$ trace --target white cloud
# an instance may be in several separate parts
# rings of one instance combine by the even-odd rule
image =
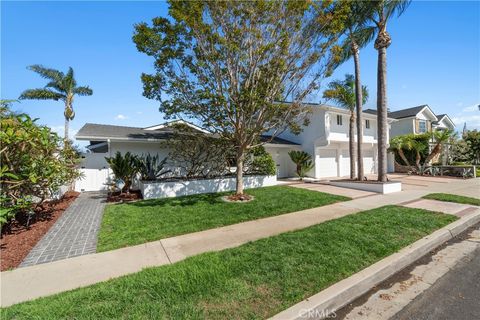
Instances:
[[[115,116],[115,120],[124,120],[128,118],[128,117],[122,114],[117,114],[119,115]]]
[[[459,102],[455,105],[458,107],[462,107],[463,106],[463,102]]]
[[[144,113],[141,111],[138,111],[135,113],[140,115]]]
[[[457,127],[457,130],[461,130],[466,122],[468,129],[480,129],[480,116],[479,103],[472,105],[468,107],[463,108],[462,111],[456,114],[452,117],[452,121],[454,122]]]
[[[407,85],[406,84],[402,84],[401,87],[403,89],[407,89]]]
[[[473,105],[472,105],[463,109],[462,112],[470,112],[479,111],[479,104],[475,104]]]

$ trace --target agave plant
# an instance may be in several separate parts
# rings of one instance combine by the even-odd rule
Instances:
[[[171,170],[164,170],[165,165],[167,161],[167,157],[160,161],[158,155],[153,156],[149,154],[145,155],[139,158],[139,168],[142,180],[157,180],[163,175],[167,173],[171,172]]]
[[[288,153],[291,159],[296,165],[296,174],[300,177],[301,181],[306,175],[309,170],[311,170],[314,166],[311,156],[307,153],[303,151],[297,151],[293,150]]]
[[[138,157],[128,152],[123,155],[118,151],[117,151],[114,157],[105,157],[106,160],[113,172],[116,179],[121,179],[124,183],[121,192],[124,193],[129,193],[130,188],[133,180],[135,176],[139,171],[139,162]]]

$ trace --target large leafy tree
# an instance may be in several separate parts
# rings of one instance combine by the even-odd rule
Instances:
[[[406,9],[410,3],[410,0],[373,0],[365,2],[369,7],[369,14],[370,18],[375,25],[377,36],[374,43],[374,47],[378,52],[377,75],[377,120],[378,150],[378,181],[387,182],[387,138],[388,130],[387,115],[388,111],[387,96],[387,72],[386,57],[387,49],[390,45],[392,41],[387,29],[387,21],[394,15],[400,16]]]
[[[368,14],[370,9],[367,2],[354,0],[343,0],[336,3],[340,10],[345,10],[349,13],[343,16],[345,21],[343,22],[345,27],[344,32],[345,36],[340,46],[341,50],[337,64],[343,63],[353,57],[354,64],[355,84],[356,123],[357,133],[357,176],[359,180],[363,180],[364,175],[363,156],[363,124],[362,113],[363,105],[365,100],[362,95],[362,90],[360,66],[360,50],[373,40],[375,33],[375,27],[369,23]]]
[[[64,140],[68,142],[69,121],[73,120],[75,116],[75,113],[73,109],[73,103],[75,95],[82,96],[88,96],[93,94],[93,91],[87,86],[78,86],[74,76],[74,72],[71,66],[66,74],[60,71],[42,66],[43,65],[33,65],[28,68],[37,73],[42,77],[49,81],[44,88],[30,89],[26,90],[20,95],[20,99],[51,100],[59,101],[60,100],[64,102],[64,109],[65,125]]]
[[[356,107],[356,91],[357,93],[355,77],[350,74],[346,74],[344,80],[336,80],[329,83],[328,89],[324,91],[323,96],[326,99],[334,101],[337,105],[350,111],[349,132],[349,143],[350,165],[350,178],[354,180],[355,176],[355,129],[356,121],[355,123],[356,113],[355,114]],[[362,104],[368,100],[368,91],[366,86],[363,86],[361,90]],[[360,180],[364,180],[361,177]]]
[[[243,168],[246,152],[256,146],[262,133],[270,131],[273,138],[287,127],[298,133],[302,121],[306,118],[308,110],[302,103],[312,91],[318,88],[319,81],[327,71],[336,34],[332,30],[331,2],[319,2],[314,7],[310,1],[260,1],[170,1],[169,13],[171,18],[154,18],[151,25],[144,23],[136,25],[133,39],[140,51],[155,58],[155,74],[142,74],[145,97],[161,101],[159,110],[169,117],[192,119],[231,144],[235,148],[237,182],[236,187],[237,194],[243,194]]]

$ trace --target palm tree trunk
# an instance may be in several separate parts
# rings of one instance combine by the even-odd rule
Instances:
[[[354,56],[355,76],[355,85],[356,105],[356,109],[357,137],[357,156],[358,176],[358,180],[362,181],[364,176],[363,155],[362,145],[363,141],[363,131],[362,108],[363,99],[362,92],[362,88],[360,76],[360,67],[359,52],[358,48],[355,48],[353,56]]]
[[[355,129],[355,111],[351,110],[349,125],[349,145],[350,165],[350,177],[351,179],[355,179]]]
[[[378,50],[377,82],[377,125],[378,147],[378,181],[384,182],[388,179],[386,175],[387,169],[387,129],[388,131],[387,122],[387,98],[386,59],[386,46],[382,46],[376,50]]]
[[[399,148],[398,151],[398,153],[401,158],[407,166],[411,167],[411,165],[406,157],[404,152],[403,149]]]
[[[64,140],[66,146],[67,141],[68,143],[69,137],[69,119],[65,117],[64,132]]]

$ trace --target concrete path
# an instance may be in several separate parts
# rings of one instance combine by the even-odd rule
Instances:
[[[421,190],[412,190],[384,195],[377,195],[358,198],[353,200],[335,204],[267,218],[232,225],[155,241],[149,243],[102,253],[94,254],[27,267],[1,273],[1,305],[5,306],[92,284],[139,271],[146,267],[163,265],[179,261],[187,257],[210,251],[220,250],[237,246],[252,241],[290,231],[296,230],[361,211],[375,208],[390,204],[400,204],[414,200],[432,192],[443,192],[469,190],[473,188],[480,190],[480,179],[470,180],[456,180],[447,184],[440,184]]]
[[[96,253],[97,236],[100,226],[105,204],[105,198],[101,193],[91,192],[84,192],[75,200],[29,253],[20,265],[20,267],[25,267],[88,254]]]
[[[435,200],[425,199],[420,199],[403,205],[407,207],[423,209],[433,211],[441,212],[454,215],[461,216],[467,211],[465,210],[473,207],[478,208],[478,207],[466,204],[462,204]]]
[[[377,193],[365,191],[346,188],[339,187],[326,184],[322,183],[299,183],[290,185],[293,187],[305,189],[315,191],[323,192],[331,194],[349,197],[353,199],[375,195]]]

